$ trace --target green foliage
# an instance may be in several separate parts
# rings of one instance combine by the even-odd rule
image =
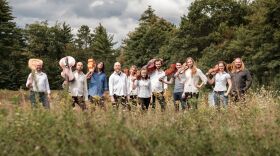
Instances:
[[[164,19],[159,17],[154,14],[154,10],[150,7],[148,7],[148,9],[141,15],[139,27],[136,28],[135,31],[128,33],[128,37],[125,41],[124,39],[123,48],[123,58],[125,62],[126,65],[130,65],[134,64],[140,67],[146,64],[150,59],[158,56],[161,47],[167,44],[169,39],[172,34],[172,32],[175,28],[175,26],[169,22]]]
[[[200,68],[204,71],[215,65],[217,61],[223,60],[230,64],[235,57],[241,57],[245,62],[246,66],[253,74],[255,84],[266,85],[273,85],[276,89],[280,87],[279,79],[280,63],[280,5],[279,0],[257,0],[253,1],[241,0],[195,0],[188,9],[188,14],[182,16],[180,25],[177,27],[164,19],[156,15],[154,10],[149,6],[139,18],[139,25],[127,35],[127,38],[123,40],[122,46],[114,50],[113,36],[108,34],[106,30],[101,24],[95,28],[91,28],[85,25],[81,26],[76,36],[72,34],[70,25],[63,23],[57,23],[53,26],[49,26],[47,22],[37,22],[29,25],[24,29],[18,29],[13,21],[12,11],[6,0],[0,0],[0,59],[1,63],[0,70],[0,88],[17,89],[24,86],[25,80],[29,71],[26,66],[28,59],[34,57],[42,58],[45,62],[45,71],[49,76],[52,89],[58,89],[61,85],[60,70],[57,63],[61,57],[68,55],[75,57],[77,61],[87,64],[87,59],[92,57],[99,61],[105,62],[107,73],[111,72],[113,63],[117,60],[126,66],[134,64],[140,67],[147,63],[151,58],[159,57],[164,59],[165,67],[170,64],[178,61],[183,62],[186,57],[193,57],[198,63]]]
[[[85,112],[79,112],[71,110],[71,104],[65,92],[54,99],[53,104],[53,109],[47,110],[42,108],[30,109],[25,107],[7,108],[0,107],[0,145],[1,155],[113,155],[222,155],[276,155],[280,153],[280,146],[279,133],[280,123],[279,102],[272,92],[261,89],[256,92],[252,92],[247,98],[246,106],[238,106],[232,105],[226,110],[218,110],[203,106],[206,104],[201,101],[198,110],[175,113],[173,107],[173,103],[168,103],[166,112],[154,111],[143,112],[139,111],[132,112],[112,111],[111,106],[106,112],[98,109],[93,112],[89,110]],[[107,106],[111,104],[106,102]]]

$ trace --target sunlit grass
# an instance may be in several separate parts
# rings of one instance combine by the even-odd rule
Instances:
[[[160,110],[159,105],[156,111],[141,112],[140,108],[135,108],[131,111],[116,110],[112,109],[111,104],[107,102],[107,111],[98,108],[94,109],[89,108],[85,113],[78,109],[73,110],[70,103],[71,99],[66,93],[57,91],[53,93],[51,110],[46,110],[42,108],[35,109],[31,109],[27,100],[24,104],[21,97],[18,104],[12,102],[13,96],[27,96],[27,92],[0,91],[1,95],[0,116],[0,147],[1,155],[173,155],[275,155],[280,154],[280,110],[279,97],[276,92],[266,90],[262,88],[257,91],[251,92],[248,95],[244,104],[239,103],[235,105],[231,104],[227,110],[222,109],[218,110],[207,106],[205,97],[200,97],[199,110],[191,110],[184,112],[175,113],[173,104],[171,98],[167,98],[168,104],[167,110],[163,113]]]

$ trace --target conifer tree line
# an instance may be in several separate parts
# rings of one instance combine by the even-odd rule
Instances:
[[[113,41],[113,36],[108,33],[105,27],[100,24],[95,28],[91,28],[86,25],[82,25],[78,30],[77,34],[73,34],[71,26],[64,22],[53,25],[49,25],[46,21],[33,23],[27,23],[26,28],[19,28],[13,20],[14,18],[11,7],[6,0],[0,0],[0,89],[12,89],[16,90],[24,86],[27,76],[30,71],[27,67],[27,62],[29,58],[41,58],[44,62],[44,70],[48,75],[51,87],[51,89],[60,89],[62,81],[58,64],[59,59],[67,55],[73,56],[78,61],[82,61],[86,67],[87,58],[94,58],[98,61],[104,61],[107,74],[111,73],[114,61],[119,61],[125,66],[136,65],[140,68],[151,59],[156,57],[163,58],[166,66],[177,61],[183,61],[186,57],[190,56],[197,60],[198,65],[204,72],[218,61],[223,60],[229,63],[236,57],[241,57],[245,62],[246,66],[253,74],[254,84],[263,85],[269,85],[279,89],[280,85],[280,0],[195,0],[186,10],[187,14],[183,15],[178,26],[157,15],[152,7],[148,6],[139,18],[138,26],[127,34],[126,38],[122,41],[121,46],[116,48],[116,42]]]

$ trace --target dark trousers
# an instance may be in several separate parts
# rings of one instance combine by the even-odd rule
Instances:
[[[72,105],[74,108],[76,103],[82,110],[84,110],[86,109],[86,105],[84,99],[84,97],[82,96],[72,96],[72,99],[73,103],[72,101]]]
[[[150,103],[151,98],[137,98],[139,99],[139,103],[141,106],[142,110],[148,110]]]
[[[130,101],[132,105],[137,106],[138,101],[137,100],[137,95],[131,95],[130,97]]]
[[[38,101],[37,101],[38,99],[41,104],[42,102],[43,107],[47,108],[48,109],[50,108],[48,99],[47,94],[48,93],[42,92],[38,92],[30,91],[30,99],[32,107],[36,107],[36,105]]]
[[[96,107],[96,105],[102,107],[100,108],[105,108],[105,101],[103,96],[99,97],[100,96],[91,96],[90,95],[89,100],[91,103],[92,105],[93,103]]]
[[[230,95],[232,99],[232,101],[236,103],[237,102],[244,102],[245,100],[245,92],[243,91],[231,91]]]
[[[183,101],[185,101],[189,110],[191,108],[194,107],[196,109],[198,109],[198,101],[199,93],[195,93],[187,92],[185,94],[185,98],[184,96]]]
[[[131,108],[128,102],[127,103],[127,99],[126,96],[123,96],[113,95],[115,101],[116,102],[112,103],[113,107],[116,107],[118,110],[120,104],[121,105],[124,107],[122,108],[128,108],[128,110],[131,110]]]
[[[153,98],[152,103],[152,108],[155,109],[156,107],[156,99],[158,101],[161,107],[161,110],[164,111],[165,109],[166,104],[164,94],[163,96],[164,93],[163,92],[157,93],[159,92],[154,92],[152,96],[152,100]]]

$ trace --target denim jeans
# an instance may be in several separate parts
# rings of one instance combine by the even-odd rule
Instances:
[[[30,99],[32,107],[36,107],[36,105],[38,101],[36,101],[36,98],[39,98],[39,102],[41,102],[44,107],[48,109],[50,108],[48,99],[47,94],[48,93],[42,92],[38,92],[30,91]]]
[[[226,108],[228,104],[228,96],[223,95],[227,92],[225,91],[218,91],[220,92],[214,91],[214,101],[216,106],[220,107],[221,104],[220,103],[222,102],[223,107]]]
[[[179,111],[179,104],[178,106],[176,102],[179,101],[180,101],[182,109],[185,110],[186,106],[186,102],[182,99],[182,96],[183,92],[174,92],[173,95],[173,100],[175,108],[175,111]]]

